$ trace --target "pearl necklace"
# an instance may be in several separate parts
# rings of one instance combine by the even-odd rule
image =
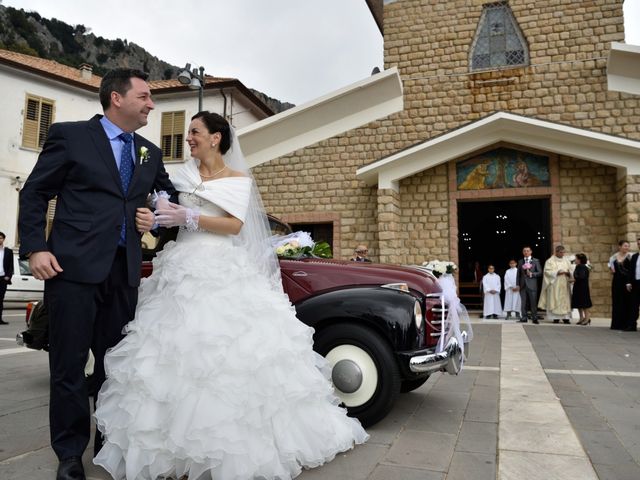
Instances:
[[[207,178],[213,178],[215,177],[219,174],[226,170],[227,166],[225,165],[224,167],[213,174],[208,176],[201,173],[199,169],[198,170],[201,177],[206,179]]]

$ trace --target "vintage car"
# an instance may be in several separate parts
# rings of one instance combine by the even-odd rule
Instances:
[[[42,299],[44,290],[44,281],[36,279],[32,274],[29,268],[28,260],[21,260],[16,252],[14,255],[14,273],[11,279],[11,284],[7,286],[7,290],[5,295],[4,302],[8,304],[19,304],[24,305],[28,302],[33,301],[38,301]]]
[[[299,319],[315,329],[314,350],[326,357],[332,367],[332,380],[337,394],[348,410],[350,415],[358,418],[364,426],[372,425],[386,416],[401,392],[409,392],[423,385],[432,373],[440,371],[455,374],[459,373],[462,357],[462,348],[453,337],[441,352],[436,352],[436,345],[441,334],[440,327],[447,312],[436,277],[422,269],[390,265],[314,258],[281,259],[280,264],[283,287],[295,308]],[[272,230],[280,234],[291,233],[289,226],[271,217]],[[152,261],[146,260],[143,265],[143,276],[148,276],[152,269]],[[30,336],[23,334],[23,342]]]

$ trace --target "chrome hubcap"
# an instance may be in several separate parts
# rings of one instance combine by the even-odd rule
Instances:
[[[362,384],[363,377],[361,369],[356,363],[348,359],[342,359],[333,366],[332,375],[332,380],[335,387],[345,393],[352,393],[358,390]]]

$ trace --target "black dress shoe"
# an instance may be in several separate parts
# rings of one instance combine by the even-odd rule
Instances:
[[[637,326],[628,326],[630,327],[626,327],[622,330],[625,331],[637,331]]]
[[[525,318],[523,318],[519,320],[519,323],[527,323],[528,320]]]
[[[562,322],[565,324],[570,324],[570,319],[562,319]]]
[[[70,458],[60,461],[59,466],[57,472],[56,480],[86,480],[82,463],[81,457],[70,457]]]
[[[553,319],[553,323],[555,324],[557,324],[561,321],[558,319]]]
[[[0,324],[3,325],[7,325],[10,323],[5,321],[1,319],[0,319]]]
[[[532,321],[532,323],[537,324],[539,324],[539,322],[537,318],[534,318]]]

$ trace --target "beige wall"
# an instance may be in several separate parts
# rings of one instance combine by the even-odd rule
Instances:
[[[606,60],[611,41],[623,41],[622,0],[595,0],[582,2],[511,0],[510,5],[529,45],[530,66],[470,74],[468,67],[469,52],[484,2],[463,0],[400,0],[384,6],[385,68],[397,66],[403,79],[405,111],[255,168],[268,210],[281,217],[306,218],[311,222],[333,213],[339,221],[339,237],[334,251],[336,258],[349,258],[356,243],[369,243],[372,259],[400,263],[418,263],[429,258],[457,259],[457,194],[451,173],[455,162],[437,166],[401,181],[398,192],[369,187],[355,178],[355,169],[500,110],[594,131],[640,140],[640,97],[607,91]],[[544,191],[522,190],[516,195],[549,195],[552,199],[552,243],[564,243],[571,252],[586,251],[594,265],[592,288],[596,315],[609,312],[609,281],[606,262],[619,238],[634,238],[640,230],[640,179],[608,167],[540,151],[553,159],[553,186]],[[488,198],[506,193],[486,191],[473,193]]]
[[[640,101],[637,96],[607,91],[606,61],[611,41],[624,42],[622,0],[595,0],[582,2],[511,0],[509,4],[529,45],[531,66],[473,74],[468,72],[468,56],[482,8],[481,3],[464,0],[431,1],[403,0],[385,6],[385,66],[398,66],[404,83],[406,112],[392,122],[406,138],[408,143],[415,143],[500,110],[568,124],[605,133],[625,135],[640,140]]]

